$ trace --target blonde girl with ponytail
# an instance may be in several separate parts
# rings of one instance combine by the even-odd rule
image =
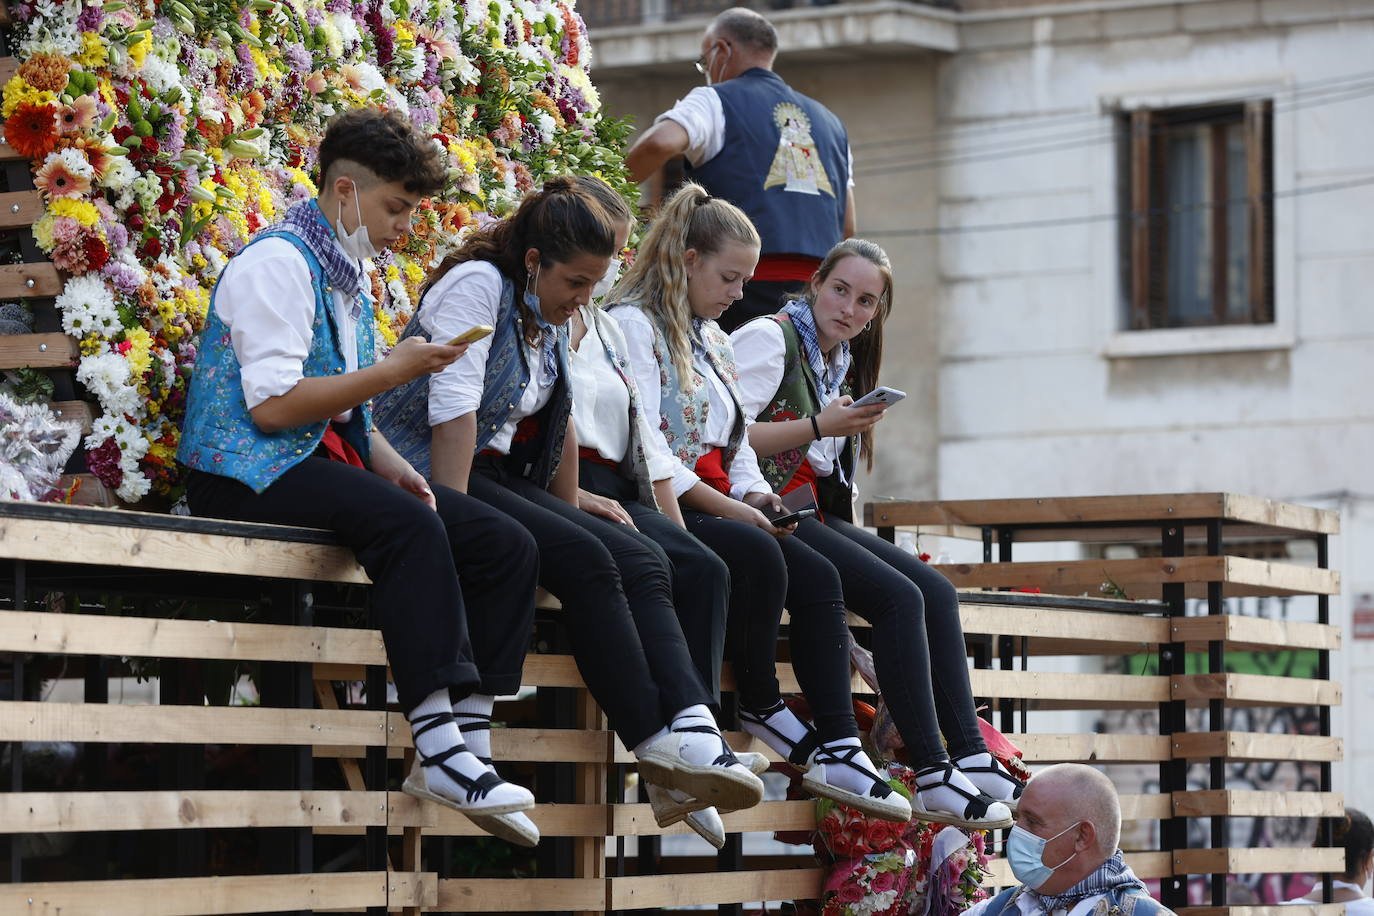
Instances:
[[[748,442],[729,339],[715,322],[742,294],[759,258],[759,236],[740,209],[689,182],[668,200],[642,240],[635,263],[607,297],[608,310],[624,331],[632,371],[647,411],[656,411],[660,433],[653,445],[675,458],[672,486],[688,530],[723,559],[730,571],[730,625],[735,637],[732,655],[744,728],[803,770],[806,789],[888,820],[904,822],[912,815],[908,802],[881,778],[860,746],[849,687],[848,634],[840,582],[832,564],[790,535],[793,528],[775,529],[763,510],[778,511],[782,505],[764,480]],[[814,727],[798,718],[783,704],[775,668],[779,625],[784,604],[790,612],[793,666],[814,717]]]

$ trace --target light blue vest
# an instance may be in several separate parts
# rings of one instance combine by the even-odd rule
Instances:
[[[1149,896],[1141,887],[1114,888],[1106,893],[1095,905],[1089,916],[1174,916],[1173,912]],[[983,912],[982,916],[1019,916],[1020,910],[1015,904],[1016,899],[1025,891],[1025,885],[1004,889],[991,901]]]
[[[653,351],[660,373],[660,426],[671,451],[690,468],[709,449],[703,444],[709,409],[709,381],[694,371],[689,384],[684,385],[672,358],[661,326],[653,313],[641,309],[654,329]],[[736,406],[736,419],[723,455],[723,467],[728,470],[744,438],[745,424],[741,401],[737,388],[738,372],[730,339],[713,320],[702,324],[702,335],[708,362],[726,385]],[[614,307],[641,308],[638,302],[625,302]],[[646,405],[646,409],[652,410],[654,405]]]
[[[529,348],[524,345],[523,318],[514,303],[514,289],[510,279],[503,277],[501,305],[487,358],[481,402],[477,412],[475,452],[485,449],[514,412],[524,390],[532,383],[532,372],[528,360]],[[376,400],[377,425],[394,448],[420,473],[428,478],[432,475],[431,446],[433,432],[428,420],[429,376],[425,375],[380,395]],[[558,468],[572,402],[568,383],[568,330],[565,325],[556,330],[558,377],[544,414],[547,424],[537,458],[522,473],[540,487],[547,487]],[[403,333],[402,338],[424,334],[419,319],[423,301]]]
[[[285,472],[314,453],[330,421],[326,420],[268,434],[256,426],[246,405],[241,382],[241,368],[233,348],[230,332],[214,308],[217,282],[201,337],[189,390],[186,414],[177,459],[186,467],[239,480],[260,494]],[[287,230],[275,230],[257,236],[249,246],[268,238],[282,238],[294,245],[308,266],[315,298],[310,349],[302,365],[305,377],[336,375],[346,371],[331,294],[321,265],[304,241]],[[371,409],[367,402],[354,410],[351,420],[339,431],[367,463],[370,453]],[[356,337],[359,368],[372,364],[375,344],[371,315],[357,322]]]

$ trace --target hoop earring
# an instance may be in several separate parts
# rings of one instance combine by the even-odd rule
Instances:
[[[871,330],[872,320],[870,319],[863,327],[861,330],[861,333],[868,332]]]

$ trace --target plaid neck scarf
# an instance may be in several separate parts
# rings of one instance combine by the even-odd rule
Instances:
[[[822,407],[826,406],[838,395],[840,387],[849,369],[851,360],[849,341],[842,341],[839,346],[839,359],[834,367],[826,361],[820,349],[818,337],[810,304],[804,300],[794,300],[787,303],[781,311],[788,316],[797,330],[804,354],[816,378]]]
[[[319,261],[324,270],[329,283],[349,297],[356,299],[360,293],[363,272],[360,264],[343,252],[338,246],[335,233],[328,223],[315,198],[292,206],[282,221],[272,229],[286,229],[301,238]]]
[[[1116,889],[1138,888],[1145,891],[1145,886],[1125,864],[1121,851],[1117,850],[1115,854],[1104,862],[1099,868],[1072,887],[1060,894],[1049,896],[1039,894],[1027,887],[1026,892],[1048,915],[1060,909],[1069,910],[1083,899],[1103,894]]]

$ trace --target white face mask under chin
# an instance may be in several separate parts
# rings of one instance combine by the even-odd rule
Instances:
[[[621,266],[620,258],[612,258],[605,274],[594,286],[591,295],[593,301],[603,299],[611,290],[619,277]]]
[[[343,201],[339,201],[338,219],[336,227],[336,234],[339,246],[349,256],[359,260],[374,258],[381,254],[382,249],[375,247],[371,241],[369,231],[362,218],[356,184],[353,196],[357,218],[357,228],[351,232],[345,233],[343,226]]]

